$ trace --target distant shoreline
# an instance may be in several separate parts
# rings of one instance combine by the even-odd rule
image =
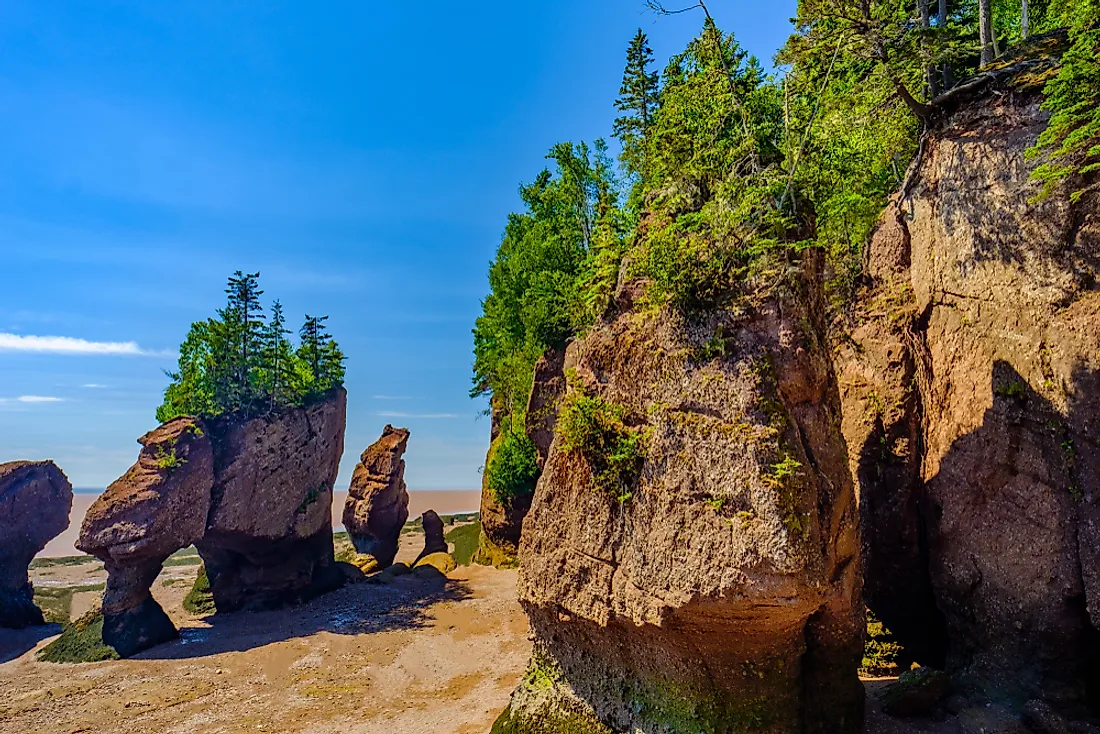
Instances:
[[[479,511],[481,490],[452,490],[409,490],[409,519],[416,519],[425,511],[431,509],[441,514],[456,514]],[[50,542],[38,556],[52,558],[80,555],[75,546],[83,519],[94,500],[105,490],[92,488],[75,488],[69,528]],[[334,532],[343,529],[341,519],[347,491],[336,491],[334,495],[332,512]]]

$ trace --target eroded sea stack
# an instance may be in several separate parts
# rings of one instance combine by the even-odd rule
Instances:
[[[73,496],[71,484],[61,470],[50,461],[38,462],[18,461],[0,464],[0,627],[17,628],[44,624],[43,615],[33,601],[33,589],[28,576],[29,564],[48,542],[68,528]]]
[[[403,458],[411,434],[408,430],[387,425],[378,441],[364,451],[354,471],[343,514],[343,523],[358,554],[370,556],[377,560],[377,568],[386,568],[392,564],[397,553],[402,529],[408,518],[409,497],[403,477],[405,466]]]
[[[1100,700],[1100,273],[1100,205],[1095,188],[1072,205],[1062,191],[1040,203],[1025,153],[1047,124],[1040,106],[1043,62],[1027,62],[996,73],[956,98],[927,136],[907,188],[887,210],[870,245],[866,273],[870,283],[837,353],[851,468],[858,481],[864,536],[867,604],[921,663],[946,667],[956,690],[979,703],[992,700],[1017,707],[1038,698],[1066,715],[1096,715]]]
[[[339,387],[318,402],[243,421],[227,418],[204,423],[192,418],[178,418],[141,437],[142,451],[136,464],[92,505],[82,525],[78,548],[103,559],[109,575],[104,600],[104,641],[126,657],[177,636],[174,626],[149,592],[168,555],[194,543],[200,551],[218,612],[269,608],[302,601],[340,586],[345,578],[334,563],[331,518],[332,493],[342,453],[346,414],[346,391]]]
[[[618,314],[569,346],[564,370],[572,377],[521,541],[520,597],[534,630],[535,650],[530,670],[493,730],[498,733],[583,732],[747,731],[834,734],[860,731],[864,693],[855,674],[861,654],[863,620],[856,507],[840,425],[840,406],[824,334],[818,258],[790,262],[794,275],[777,291],[690,319],[662,310],[634,309],[622,298]]]
[[[530,509],[532,496],[528,494],[518,495],[502,503],[488,484],[488,472],[484,472],[479,516],[482,528],[477,560],[483,564],[507,567],[516,565],[524,518]],[[531,389],[525,412],[524,433],[534,446],[537,454],[537,465],[540,471],[545,467],[553,437],[558,412],[566,387],[564,371],[565,349],[550,349],[536,362]],[[494,406],[491,444],[486,460],[487,466],[499,445],[500,436],[498,412]]]

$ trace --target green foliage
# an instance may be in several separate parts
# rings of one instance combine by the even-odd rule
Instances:
[[[860,675],[871,677],[896,675],[898,667],[898,657],[902,650],[901,645],[896,642],[894,636],[872,612],[867,610],[867,630],[864,653],[859,671]]]
[[[555,162],[555,171],[543,170],[534,182],[519,189],[526,211],[510,215],[500,247],[489,272],[490,293],[483,303],[483,314],[477,320],[474,331],[475,363],[472,396],[492,395],[495,409],[521,426],[535,363],[549,348],[559,348],[580,329],[595,321],[606,307],[616,277],[625,229],[625,218],[617,204],[616,183],[603,141],[593,145],[565,143],[554,146],[547,157]]]
[[[106,588],[104,583],[74,586],[34,588],[34,602],[41,610],[47,623],[67,625],[71,621],[73,596],[78,593],[91,592],[101,592]]]
[[[627,61],[619,97],[615,103],[615,108],[623,114],[614,121],[613,134],[622,144],[621,160],[628,173],[643,179],[647,171],[646,154],[649,131],[658,108],[660,74],[650,70],[653,60],[653,53],[645,33],[640,28],[627,50]]]
[[[342,384],[344,377],[343,354],[323,326],[327,317],[307,316],[301,331],[301,346],[295,351],[289,340],[281,303],[276,300],[268,323],[259,300],[258,273],[247,275],[238,270],[228,281],[226,307],[217,311],[217,317],[193,323],[181,347],[177,372],[167,373],[171,381],[165,392],[164,403],[157,409],[156,418],[163,423],[180,416],[211,418],[232,412],[247,417],[305,404]]]
[[[100,610],[94,609],[70,624],[64,624],[62,634],[39,652],[37,656],[40,661],[54,663],[77,663],[98,662],[118,659],[119,656],[115,650],[104,643],[102,637],[104,618]]]
[[[522,432],[509,427],[501,435],[485,467],[487,485],[498,502],[504,505],[509,505],[513,499],[533,495],[540,471],[537,462],[537,450],[533,442]]]
[[[192,589],[187,594],[182,603],[183,608],[191,614],[200,615],[214,614],[216,607],[211,589],[208,575],[204,565],[200,569]]]
[[[168,474],[187,463],[187,460],[177,455],[176,442],[174,438],[165,445],[157,445],[154,452],[154,461],[158,469]]]
[[[1059,74],[1048,83],[1045,90],[1046,98],[1043,107],[1051,113],[1050,122],[1029,154],[1034,157],[1043,152],[1049,153],[1049,159],[1035,170],[1033,176],[1044,184],[1039,198],[1050,196],[1062,182],[1070,182],[1070,200],[1078,200],[1095,177],[1088,176],[1100,170],[1100,0],[1063,0],[1056,9],[1070,29],[1071,47],[1063,56]]]
[[[480,521],[454,528],[445,535],[445,540],[455,546],[452,555],[459,566],[470,566],[479,547],[479,541],[482,530]]]
[[[631,488],[638,476],[645,457],[648,432],[643,429],[627,426],[624,422],[625,409],[596,396],[587,395],[575,385],[564,400],[556,426],[556,430],[566,451],[573,452],[582,457],[591,467],[595,488],[622,503],[628,502],[632,498]]]

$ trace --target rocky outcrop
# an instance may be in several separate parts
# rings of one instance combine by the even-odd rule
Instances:
[[[18,461],[0,464],[0,627],[19,628],[44,624],[43,615],[33,602],[33,589],[28,576],[28,569],[32,560],[50,541],[68,527],[73,495],[71,484],[61,470],[50,461],[36,462]]]
[[[840,408],[823,333],[818,259],[789,264],[795,275],[774,295],[763,294],[689,320],[666,310],[622,313],[569,346],[566,366],[576,373],[558,419],[559,426],[523,530],[519,596],[531,623],[536,646],[531,669],[494,728],[494,732],[661,732],[666,731],[859,732],[864,694],[857,678],[863,627],[856,506],[840,426]]]
[[[213,449],[204,424],[193,418],[177,418],[138,439],[142,447],[137,462],[95,501],[84,518],[77,548],[102,560],[109,576],[103,602],[103,640],[124,658],[179,636],[174,625],[149,592],[169,555],[198,541],[204,536],[214,476]]]
[[[334,561],[331,515],[332,492],[342,454],[346,414],[346,392],[341,388],[314,404],[243,421],[231,417],[205,423],[192,418],[176,418],[138,440],[143,446],[137,462],[92,505],[82,525],[78,548],[103,560],[109,577],[103,603],[103,640],[124,658],[178,636],[174,625],[149,592],[169,555],[194,543],[205,564],[192,596],[197,600],[211,594],[217,612],[269,608],[302,601],[342,585],[347,577]]]
[[[531,391],[527,402],[524,432],[535,446],[539,470],[544,467],[553,438],[558,409],[566,387],[564,369],[565,349],[551,349],[536,362]],[[487,475],[483,475],[483,482],[480,511],[482,530],[477,560],[488,565],[501,566],[515,566],[524,520],[531,506],[532,496],[516,496],[506,503],[501,503],[487,485]],[[494,405],[492,442],[486,460],[487,467],[497,447],[500,434],[500,421],[499,412]]]
[[[358,554],[373,556],[381,568],[391,565],[397,553],[401,531],[408,518],[408,495],[403,477],[405,466],[403,458],[410,435],[409,430],[386,425],[380,439],[364,451],[353,475],[343,514],[343,523]]]
[[[1100,206],[1095,191],[1073,205],[1060,195],[1039,203],[1025,152],[1047,123],[1031,63],[956,97],[953,109],[929,131],[905,191],[888,208],[868,250],[867,276],[870,283],[838,349],[837,358],[851,468],[859,483],[868,605],[920,662],[947,667],[956,688],[977,701],[995,700],[1018,707],[1035,698],[1070,716],[1095,712],[1100,695],[1100,417]]]
[[[269,608],[302,601],[343,585],[345,575],[335,566],[331,517],[332,495],[343,451],[346,420],[346,392],[341,387],[324,400],[311,405],[239,423],[231,421],[214,426],[215,476],[205,534],[196,544],[205,564],[217,611]]]
[[[421,518],[425,541],[424,548],[418,556],[416,562],[430,555],[438,553],[449,553],[449,546],[444,536],[444,522],[434,510],[429,510],[424,513]]]

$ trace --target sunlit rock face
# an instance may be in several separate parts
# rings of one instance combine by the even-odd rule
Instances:
[[[386,425],[381,438],[364,451],[354,472],[343,514],[343,523],[358,553],[373,556],[382,569],[391,565],[397,553],[401,531],[408,518],[409,495],[403,478],[405,466],[403,458],[411,433],[406,429]]]
[[[844,409],[844,431],[859,492],[868,605],[920,662],[948,668],[956,689],[976,699],[1003,701],[1016,706],[1037,698],[1070,715],[1095,713],[1100,697],[1100,319],[1100,209],[1095,191],[1072,205],[1063,194],[1034,203],[1039,186],[1029,178],[1035,164],[1024,155],[1047,123],[1040,92],[1009,74],[964,98],[930,132],[908,188],[892,202],[869,246],[867,270],[869,285],[838,340],[837,366]]]

